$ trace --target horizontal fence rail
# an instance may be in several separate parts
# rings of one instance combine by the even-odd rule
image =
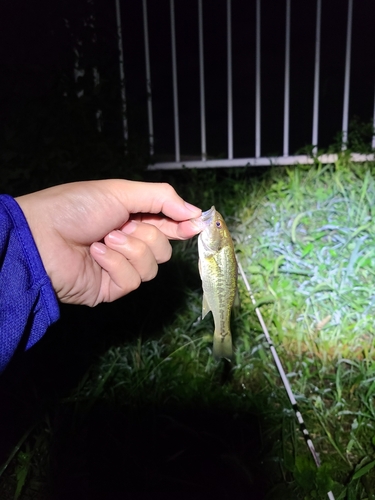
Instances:
[[[179,36],[179,28],[175,13],[175,0],[169,0],[171,61],[173,113],[174,154],[168,156],[168,161],[161,161],[155,153],[153,101],[152,96],[152,78],[150,60],[149,25],[152,20],[148,17],[147,0],[142,0],[145,53],[148,128],[149,134],[149,150],[152,163],[147,167],[151,170],[163,169],[228,167],[246,166],[290,165],[300,163],[309,164],[315,162],[314,157],[325,163],[336,161],[338,156],[326,154],[318,156],[319,134],[320,79],[321,75],[321,50],[327,50],[322,44],[321,36],[324,13],[321,0],[316,1],[314,59],[311,63],[313,70],[313,86],[311,138],[311,155],[296,155],[290,153],[291,81],[291,50],[293,50],[291,39],[293,12],[293,0],[285,0],[285,39],[279,41],[285,45],[284,89],[282,155],[262,156],[262,107],[261,92],[262,60],[263,55],[261,34],[262,12],[262,0],[254,0],[255,18],[255,66],[254,70],[255,82],[255,123],[254,156],[235,158],[234,133],[235,128],[233,108],[233,28],[233,12],[231,0],[226,0],[226,32],[222,32],[226,39],[227,135],[226,158],[215,159],[207,150],[207,127],[215,127],[215,123],[206,116],[206,97],[209,90],[206,85],[206,59],[204,55],[204,10],[205,0],[189,3],[188,8],[197,9],[197,30],[190,36],[196,36],[198,45],[199,71],[197,78],[199,82],[199,108],[200,120],[196,123],[200,130],[200,155],[184,155],[181,151],[179,100],[179,89],[178,70],[183,67],[184,62],[183,57],[179,57],[178,45],[175,38]],[[341,130],[343,151],[348,147],[349,105],[351,77],[352,28],[353,24],[353,0],[342,1],[342,8],[347,8],[345,46],[341,49],[344,60],[342,124]],[[352,161],[374,161],[374,154],[352,154]],[[123,64],[120,59],[121,80],[124,81]],[[126,109],[125,93],[122,89],[123,110]],[[373,124],[375,130],[375,99],[374,97]],[[375,149],[375,134],[372,138],[372,148]],[[127,123],[124,121],[124,128],[127,134]],[[361,2],[356,2],[359,10]],[[118,0],[115,1],[118,10]],[[336,92],[341,92],[341,86]],[[218,104],[221,108],[223,103]]]
[[[313,164],[318,161],[324,164],[335,163],[338,159],[338,154],[324,154],[316,157],[305,155],[284,156],[274,157],[245,158],[223,159],[215,159],[203,161],[201,160],[191,160],[176,162],[171,161],[167,162],[159,162],[148,166],[148,170],[170,170],[188,168],[214,168],[245,167],[287,166],[300,164],[304,165]],[[352,162],[360,162],[375,161],[374,154],[367,154],[351,153],[350,156]]]

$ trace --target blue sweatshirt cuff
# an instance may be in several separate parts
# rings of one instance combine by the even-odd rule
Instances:
[[[25,217],[21,209],[15,200],[7,195],[0,195],[0,372],[4,369],[21,342],[27,350],[36,343],[44,334],[49,326],[59,319],[59,305],[50,280],[45,270],[37,248]]]

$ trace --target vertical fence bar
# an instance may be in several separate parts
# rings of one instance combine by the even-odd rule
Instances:
[[[286,28],[285,51],[285,72],[284,95],[284,124],[283,147],[283,156],[289,156],[289,123],[290,101],[290,29],[291,7],[291,0],[286,0]]]
[[[228,159],[233,159],[233,118],[232,85],[232,51],[231,28],[231,0],[227,0],[227,68],[228,102]]]
[[[319,112],[319,96],[320,74],[320,51],[321,29],[321,0],[317,0],[316,30],[315,49],[315,60],[314,83],[314,90],[313,113],[313,125],[312,136],[313,154],[316,155],[318,150],[318,134]]]
[[[118,41],[119,59],[120,83],[121,95],[122,107],[121,109],[122,113],[123,131],[123,135],[125,146],[125,153],[127,149],[128,133],[128,126],[126,113],[127,111],[125,87],[124,60],[123,53],[122,28],[121,23],[121,16],[119,0],[115,0],[116,14],[117,36]]]
[[[342,134],[342,150],[345,150],[347,147],[348,133],[348,125],[349,103],[350,77],[351,51],[352,20],[353,0],[348,0],[348,15],[347,30],[346,51],[345,72],[344,95],[343,111]]]
[[[145,53],[146,75],[147,103],[148,115],[149,141],[149,149],[151,157],[154,153],[154,144],[153,121],[152,104],[151,81],[150,66],[149,45],[148,30],[147,7],[147,0],[143,0],[143,12],[144,34]]]
[[[261,152],[261,84],[260,65],[261,61],[260,59],[261,55],[260,46],[261,40],[260,11],[260,0],[257,0],[256,5],[256,120],[255,143],[255,157],[259,159]]]
[[[206,139],[206,134],[205,111],[205,96],[204,73],[204,63],[203,40],[203,21],[202,0],[198,0],[198,14],[199,36],[199,57],[200,79],[200,100],[201,122],[201,155],[202,161],[207,160]]]
[[[180,161],[180,151],[179,128],[178,98],[177,77],[176,48],[175,23],[174,4],[174,0],[170,0],[171,27],[172,58],[172,65],[173,87],[174,116],[175,136],[175,161],[178,162]]]

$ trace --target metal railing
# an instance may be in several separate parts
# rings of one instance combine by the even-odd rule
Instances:
[[[256,38],[255,47],[255,153],[254,157],[238,158],[234,157],[233,138],[232,29],[232,9],[231,0],[226,1],[227,115],[227,159],[209,159],[207,150],[206,137],[207,122],[205,100],[204,27],[202,0],[197,0],[198,16],[199,63],[200,115],[201,154],[199,159],[181,159],[179,116],[179,89],[177,75],[177,61],[175,7],[174,0],[169,1],[170,18],[172,66],[173,94],[174,147],[174,161],[156,162],[147,167],[151,170],[161,169],[225,167],[244,166],[288,165],[300,163],[307,164],[314,162],[314,157],[307,155],[291,155],[289,150],[290,136],[290,88],[291,16],[291,0],[286,0],[285,19],[285,66],[284,89],[283,130],[283,156],[262,157],[261,138],[261,55],[261,0],[255,0],[256,19],[255,34]],[[319,102],[321,55],[321,34],[322,0],[317,0],[316,5],[314,85],[313,100],[312,141],[312,153],[315,157],[318,153],[319,117]],[[342,118],[342,149],[346,150],[348,138],[350,81],[353,11],[353,0],[348,0],[345,58],[344,88]],[[155,151],[151,76],[147,0],[143,0],[143,21],[145,54],[149,147],[150,155],[152,159]],[[374,161],[374,154],[352,154],[353,161]],[[321,155],[318,159],[324,163],[332,162],[337,159],[337,155]],[[121,51],[120,52],[120,67],[122,84],[124,90],[124,75]],[[122,90],[123,110],[126,110],[126,97]],[[375,130],[375,98],[374,100],[373,126]],[[372,148],[375,149],[375,134],[372,140]],[[124,134],[127,134],[127,125],[124,121]],[[121,25],[117,24],[120,35]],[[117,9],[119,0],[115,0]]]

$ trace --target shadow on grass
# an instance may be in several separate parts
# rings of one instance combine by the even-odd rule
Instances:
[[[54,500],[77,499],[139,499],[180,498],[202,500],[207,498],[230,499],[263,499],[267,482],[260,456],[261,446],[258,417],[253,414],[237,414],[230,409],[214,405],[209,408],[197,401],[183,404],[170,404],[159,408],[145,406],[137,409],[128,409],[125,404],[120,408],[100,401],[77,427],[77,416],[72,408],[72,414],[63,414],[63,424],[55,432],[51,456],[53,481],[51,495]]]
[[[0,398],[2,405],[0,416],[0,464],[5,461],[22,436],[33,424],[42,422],[47,412],[50,416],[50,437],[46,437],[46,445],[49,449],[49,465],[44,473],[47,484],[32,498],[39,499],[113,499],[176,498],[201,499],[214,496],[219,499],[263,499],[268,480],[263,474],[261,428],[260,418],[256,412],[231,407],[230,399],[223,398],[207,403],[207,388],[203,387],[190,397],[157,406],[153,397],[143,396],[139,405],[99,400],[87,411],[86,405],[62,402],[77,385],[91,365],[111,346],[159,336],[161,329],[173,320],[175,312],[185,304],[185,289],[193,289],[201,286],[197,270],[178,257],[162,266],[157,278],[123,299],[111,304],[104,304],[94,309],[72,306],[61,306],[61,320],[50,329],[43,339],[27,353],[18,353],[0,380]],[[219,389],[228,383],[228,368],[218,369],[216,384]],[[14,471],[14,463],[7,473],[8,479]]]
[[[176,258],[159,267],[159,273],[153,281],[144,284],[137,290],[122,299],[110,304],[102,304],[92,309],[84,307],[61,305],[61,318],[32,349],[26,352],[18,352],[0,378],[0,399],[1,403],[0,422],[0,464],[6,460],[10,451],[16,444],[26,430],[46,412],[58,399],[67,395],[76,386],[93,362],[111,346],[131,342],[140,337],[144,340],[151,337],[158,338],[161,328],[173,320],[176,311],[184,305],[186,288],[201,286],[197,270],[181,259]]]

